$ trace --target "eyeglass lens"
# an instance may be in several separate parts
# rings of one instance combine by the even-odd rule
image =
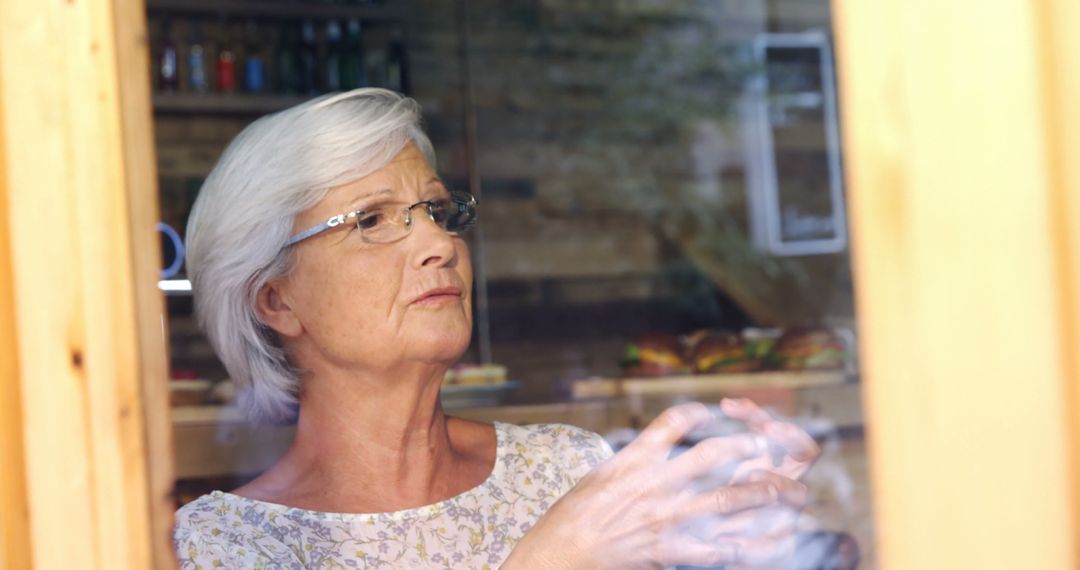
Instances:
[[[456,232],[468,229],[476,220],[475,200],[469,194],[455,193],[450,200],[428,201],[419,202],[408,207],[394,210],[379,210],[371,211],[357,217],[356,226],[361,232],[366,241],[384,243],[401,239],[410,232],[413,221],[412,214],[413,209],[423,205],[428,217],[440,227],[449,232]]]

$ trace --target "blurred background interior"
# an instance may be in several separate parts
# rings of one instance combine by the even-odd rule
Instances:
[[[233,390],[225,371],[196,326],[182,258],[184,223],[201,184],[230,139],[254,119],[323,93],[370,85],[402,91],[420,102],[445,181],[480,196],[482,223],[469,237],[476,266],[476,329],[472,347],[446,379],[443,407],[466,417],[522,423],[556,421],[577,424],[605,435],[618,448],[662,408],[685,399],[715,403],[723,396],[749,396],[800,423],[823,443],[824,456],[809,478],[814,495],[802,526],[837,561],[819,567],[872,567],[873,541],[855,345],[857,336],[846,227],[829,4],[826,0],[761,0],[673,2],[435,0],[147,0],[153,66],[155,127],[162,212],[163,282],[168,304],[178,501],[182,503],[214,488],[232,489],[270,465],[289,443],[290,427],[250,427],[230,405]]]

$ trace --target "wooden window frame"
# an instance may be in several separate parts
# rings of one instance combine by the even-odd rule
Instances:
[[[1080,143],[1080,5],[1073,0],[918,1],[902,0],[837,0],[834,9],[849,201],[881,568],[1074,568],[1078,566],[1080,403]],[[170,544],[172,465],[162,299],[156,288],[158,207],[150,103],[145,6],[137,0],[6,0],[0,4],[0,352],[0,552],[0,566],[16,568],[166,568],[174,565]]]
[[[1080,345],[1080,163],[1080,5],[1071,0],[954,0],[946,3],[915,0],[836,0],[834,7],[859,326],[879,562],[882,568],[1077,568],[1077,538],[1078,368]]]
[[[73,2],[6,0],[0,4],[0,210],[0,349],[7,356],[0,367],[0,403],[3,470],[0,482],[0,566],[11,568],[165,568],[176,566],[169,539],[172,515],[172,455],[163,300],[155,285],[161,261],[155,227],[159,214],[149,87],[149,58],[144,4],[137,0],[92,0]]]

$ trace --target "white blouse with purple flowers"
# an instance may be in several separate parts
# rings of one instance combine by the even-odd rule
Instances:
[[[174,538],[181,569],[206,568],[456,568],[483,569],[496,568],[505,560],[518,541],[548,508],[593,468],[613,453],[601,436],[563,423],[517,426],[496,421],[497,452],[494,470],[482,484],[451,498],[428,506],[393,512],[369,514],[328,513],[288,507],[217,491],[201,497],[177,510]]]

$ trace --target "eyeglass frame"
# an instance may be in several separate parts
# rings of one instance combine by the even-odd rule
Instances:
[[[288,239],[284,247],[287,248],[339,226],[352,219],[357,219],[370,212],[365,210],[356,210],[333,216],[324,222],[310,227],[295,234]],[[476,222],[478,214],[475,210],[477,203],[475,196],[467,192],[450,190],[450,203],[460,207],[464,206],[473,208],[474,214],[468,222],[459,228],[453,230],[445,229],[450,233],[455,233],[466,230]],[[411,213],[414,208],[423,204],[427,204],[428,218],[435,222],[432,209],[436,204],[429,200],[423,200],[402,209],[406,212],[406,226],[411,228]],[[410,228],[399,240],[405,237],[411,232]],[[358,228],[362,232],[363,228]]]

